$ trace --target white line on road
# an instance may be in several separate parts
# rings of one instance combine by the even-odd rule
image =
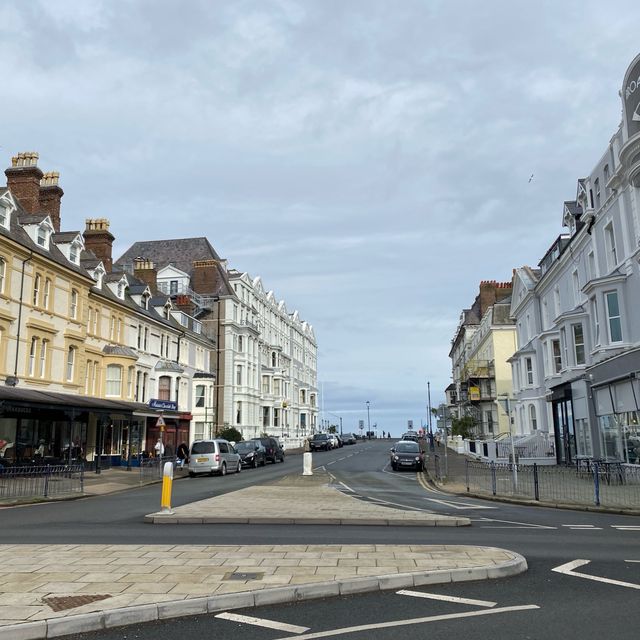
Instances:
[[[387,501],[381,499],[368,497],[368,500],[373,503],[381,504],[386,505],[390,505],[405,508],[410,510],[415,511],[426,513],[432,513],[434,512],[427,509],[421,509],[423,508],[403,504],[395,502]]]
[[[215,617],[235,622],[243,623],[297,634],[303,633],[310,629],[307,627],[297,626],[254,617],[226,612],[222,613],[215,616]]]
[[[563,524],[562,527],[564,527],[568,528],[572,530],[600,530],[603,528],[599,527],[595,527],[594,525],[588,524]]]
[[[334,461],[326,463],[326,466],[329,466],[335,464],[336,461],[334,459]]]
[[[343,486],[346,490],[352,493],[354,493],[356,492],[347,485],[344,482],[340,481],[339,484]]]
[[[618,530],[633,531],[640,531],[640,525],[610,525],[614,528]]]
[[[590,560],[578,559],[559,566],[552,569],[552,571],[572,576],[580,577],[591,580],[640,590],[640,585],[591,575],[578,572],[575,572],[574,569],[590,563]]]
[[[459,597],[419,592],[408,590],[401,590],[396,593],[402,595],[444,601],[466,604],[484,607],[493,607],[498,604],[495,602],[487,601],[463,598]]]
[[[551,526],[540,525],[531,523],[526,523],[514,521],[510,521],[494,519],[490,518],[480,518],[479,520],[487,522],[496,522],[508,524],[519,525],[521,526],[511,528],[529,528],[552,529],[557,529],[557,527]],[[505,528],[498,526],[483,526],[480,528]]]
[[[640,563],[640,560],[625,560],[625,562],[630,563]]]
[[[383,623],[369,624],[330,630],[297,636],[297,640],[309,640],[365,631],[435,622],[455,619],[476,617],[495,614],[531,610],[541,608],[537,605],[523,605],[519,606],[504,607],[495,609],[486,609],[455,614],[449,614],[393,621]],[[289,640],[289,637],[276,639],[279,640]]]
[[[469,503],[447,501],[445,500],[430,498],[423,498],[426,500],[433,502],[438,503],[451,508],[459,510],[463,510],[476,509],[480,510],[485,509],[496,509],[497,507],[493,506],[477,505]]]

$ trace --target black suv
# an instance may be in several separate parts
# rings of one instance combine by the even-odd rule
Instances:
[[[329,451],[332,447],[332,441],[328,435],[324,433],[315,433],[309,443],[310,449],[311,451],[318,450],[324,450]]]
[[[279,441],[273,437],[261,437],[259,438],[252,438],[251,440],[258,442],[264,447],[265,451],[266,460],[276,464],[277,461],[284,462],[284,451]]]

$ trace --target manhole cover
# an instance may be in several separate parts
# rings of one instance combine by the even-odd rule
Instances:
[[[43,602],[47,604],[53,611],[61,611],[78,607],[112,597],[109,595],[74,595],[72,596],[65,596],[57,597],[51,596],[43,598]]]
[[[230,580],[245,581],[260,580],[264,576],[264,572],[231,572],[224,575],[223,580]]]

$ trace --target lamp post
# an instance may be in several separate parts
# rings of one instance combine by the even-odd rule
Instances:
[[[371,436],[370,421],[370,401],[366,400],[367,412],[367,433],[369,440]]]
[[[515,455],[514,438],[512,421],[511,410],[511,399],[508,394],[501,394],[497,401],[503,410],[507,415],[508,420],[511,445],[512,473],[513,475],[513,486],[514,494],[517,490],[518,480],[516,459]]]

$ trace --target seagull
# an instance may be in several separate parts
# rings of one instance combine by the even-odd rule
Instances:
[[[534,175],[535,174],[531,174],[531,176],[529,178],[528,183],[531,183],[532,179],[533,181]]]

